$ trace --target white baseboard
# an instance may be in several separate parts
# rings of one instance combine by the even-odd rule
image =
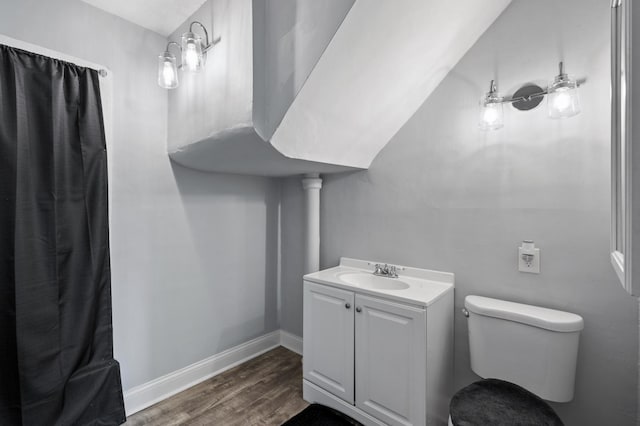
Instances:
[[[303,348],[303,341],[301,337],[295,335],[290,333],[283,330],[280,330],[281,337],[280,344],[284,347],[302,356]]]
[[[281,345],[294,352],[302,355],[302,338],[284,331],[278,330],[249,341],[210,357],[124,392],[125,407],[127,416],[131,415],[225,371],[262,354]]]
[[[173,395],[264,353],[280,345],[280,331],[278,330],[254,339],[183,368],[124,392],[125,407],[127,416],[142,410]]]

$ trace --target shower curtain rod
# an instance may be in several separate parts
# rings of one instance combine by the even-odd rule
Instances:
[[[13,48],[24,50],[24,51],[39,55],[70,63],[78,66],[95,70],[99,76],[104,78],[108,76],[108,70],[99,66],[101,65],[99,64],[92,63],[79,58],[75,57],[34,44],[21,40],[10,37],[4,34],[0,33],[0,43]],[[84,61],[85,65],[81,65]]]

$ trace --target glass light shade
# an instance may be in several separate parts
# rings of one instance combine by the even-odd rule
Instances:
[[[561,74],[549,85],[547,98],[548,114],[549,118],[564,118],[577,115],[581,111],[578,93],[578,86],[576,81],[569,79],[566,74]]]
[[[502,128],[504,124],[503,117],[503,106],[501,97],[488,95],[481,101],[480,110],[480,116],[479,125],[480,129],[487,131],[490,130],[494,130]]]
[[[160,87],[167,89],[171,89],[175,88],[179,85],[177,68],[175,56],[168,52],[166,52],[158,57],[158,83]]]
[[[192,72],[199,72],[203,67],[204,63],[204,59],[202,51],[202,41],[200,36],[192,32],[188,32],[182,35],[182,66],[184,70]]]

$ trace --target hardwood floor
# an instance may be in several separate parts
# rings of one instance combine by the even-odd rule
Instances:
[[[256,358],[238,366],[129,417],[124,425],[129,426],[149,425],[154,426],[192,425],[203,426],[227,426],[280,425],[303,409],[309,404],[302,399],[302,368],[300,356],[282,347],[278,347]]]

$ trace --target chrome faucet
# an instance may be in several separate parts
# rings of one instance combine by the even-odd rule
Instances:
[[[375,264],[374,267],[375,269],[373,273],[374,275],[378,275],[381,276],[386,275],[386,272],[384,270],[382,265],[380,264]],[[386,263],[385,266],[386,267],[387,267]]]
[[[384,265],[380,264],[374,264],[374,270],[373,275],[391,278],[398,278],[397,270],[403,270],[404,268],[393,265],[389,265],[385,263]]]

